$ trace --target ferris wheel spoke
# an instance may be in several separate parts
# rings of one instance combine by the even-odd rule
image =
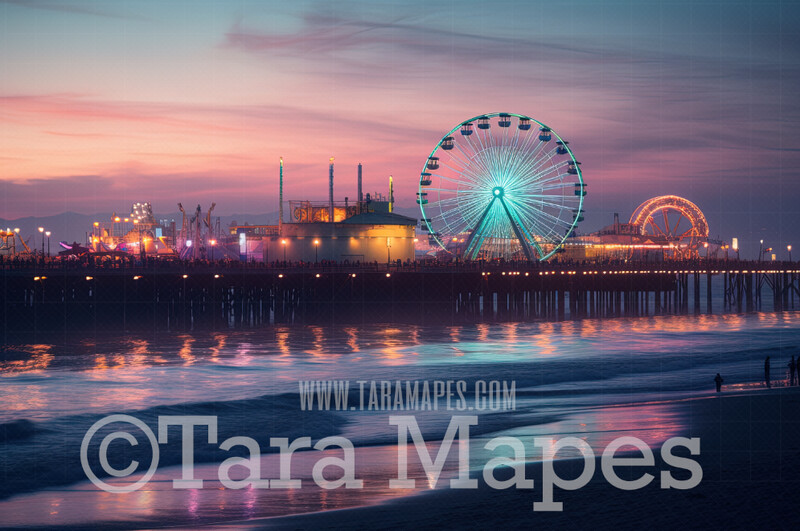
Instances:
[[[481,211],[485,208],[486,203],[473,202],[463,206],[458,212],[454,212],[454,216],[455,215],[462,217],[468,222],[477,217]]]
[[[447,197],[436,201],[436,205],[441,206],[452,204],[456,204],[458,201],[458,196],[453,196],[451,197]]]
[[[467,179],[471,176],[466,172],[457,170],[446,165],[446,163],[443,163],[446,167],[464,178],[465,179],[460,180],[454,177],[438,173],[431,173],[432,176],[451,182],[455,184],[464,184],[464,180],[468,180],[471,184],[478,185],[478,183],[472,179]]]
[[[543,178],[547,175],[545,174],[540,175],[541,178],[533,179],[529,181],[520,182],[521,186],[530,187],[535,187],[535,189],[540,190],[549,183],[552,183],[558,181],[559,185],[574,186],[575,182],[565,181],[563,180],[569,176],[569,174],[565,173],[563,174],[558,174]]]
[[[577,203],[579,199],[575,196],[566,196],[562,194],[550,193],[542,193],[549,190],[538,189],[528,192],[513,192],[513,199],[522,201],[531,202],[560,199],[565,202]],[[551,190],[551,192],[564,187],[555,187]]]
[[[571,224],[560,218],[549,213],[542,209],[536,211],[536,217],[544,217],[550,219],[553,223],[567,225],[571,225]],[[525,205],[526,210],[531,208],[529,206]],[[558,205],[554,207],[559,208]]]
[[[449,158],[454,161],[462,168],[468,168],[469,164],[468,159],[466,161],[457,155],[451,150],[448,154]],[[466,158],[466,154],[460,149],[460,147],[456,145],[460,153]],[[448,167],[452,167],[449,164]]]
[[[680,222],[681,221],[683,217],[683,213],[681,212],[679,212],[678,220],[676,221],[675,225],[674,230],[670,231],[674,234],[677,234],[678,229]]]
[[[656,224],[652,217],[649,217],[647,221],[650,226],[654,228],[656,232],[660,233],[663,237],[668,238],[668,234],[664,232],[658,224]]]
[[[472,172],[476,177],[479,182],[482,178],[481,175],[485,175],[488,171],[487,168],[483,167],[483,163],[479,153],[469,139],[469,137],[467,137],[466,145],[469,145],[473,152],[472,156],[467,155],[456,143],[456,145],[461,153],[472,163],[468,164],[465,164],[465,168],[469,168],[473,165],[476,165],[476,171]]]
[[[559,209],[563,208],[563,204],[553,202],[547,200],[543,198],[531,198],[524,200],[518,200],[516,197],[512,203],[537,211],[540,209],[539,207],[547,206],[555,209]]]
[[[556,167],[547,164],[551,161],[547,159],[543,159],[541,160],[533,161],[529,164],[518,169],[516,174],[518,182],[522,185],[526,185],[535,183],[541,181],[543,177],[551,173],[559,171]]]
[[[517,175],[528,172],[527,168],[531,168],[536,166],[539,159],[539,155],[543,143],[541,142],[531,151],[525,151],[526,148],[523,148],[523,154],[518,159],[513,161],[508,170],[510,174]]]
[[[558,171],[557,166],[553,165],[553,158],[549,156],[545,156],[532,161],[524,167],[524,172],[519,176],[523,179],[537,178],[552,171]]]
[[[667,232],[668,235],[671,235],[670,226],[670,224],[668,218],[668,214],[667,209],[662,209],[662,214],[664,222],[664,227]]]
[[[575,183],[569,182],[560,182],[558,183],[539,187],[539,190],[542,191],[555,190],[563,188],[574,187]]]

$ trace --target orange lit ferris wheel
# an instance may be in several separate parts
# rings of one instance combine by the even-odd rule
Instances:
[[[666,195],[650,199],[639,205],[633,213],[630,220],[630,224],[635,225],[640,230],[642,235],[646,235],[658,240],[665,241],[679,248],[695,250],[708,239],[709,231],[707,220],[702,212],[695,204],[688,200],[674,195]]]

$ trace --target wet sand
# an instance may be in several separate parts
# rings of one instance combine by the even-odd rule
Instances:
[[[485,528],[489,526],[530,526],[558,528],[625,529],[797,529],[800,525],[800,387],[748,391],[687,401],[679,404],[686,418],[685,436],[701,437],[701,454],[697,459],[703,470],[703,480],[692,490],[660,489],[657,470],[669,469],[656,452],[656,467],[646,470],[656,475],[656,480],[641,490],[623,491],[610,486],[603,477],[598,461],[594,477],[586,487],[571,492],[555,489],[555,500],[563,502],[565,511],[558,513],[532,512],[532,502],[541,500],[541,463],[526,466],[526,476],[537,481],[534,490],[492,490],[481,481],[479,490],[440,490],[371,507],[271,519],[249,523],[253,528],[276,529],[354,528]],[[556,462],[555,470],[564,477],[577,477],[583,461]],[[633,470],[618,468],[620,477],[638,478],[644,469]]]

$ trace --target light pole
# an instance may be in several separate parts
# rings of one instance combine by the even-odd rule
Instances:
[[[286,264],[286,249],[287,241],[286,239],[282,239],[281,242],[282,247],[283,245],[283,255],[284,267]]]
[[[386,241],[387,247],[387,266],[388,268],[391,262],[390,254],[391,242],[391,238],[389,237],[388,236]]]
[[[45,234],[47,237],[47,255],[49,258],[50,254],[50,241],[51,231],[46,231]]]
[[[321,242],[317,239],[316,238],[313,242],[315,247],[315,264],[318,263],[318,247],[320,243]]]
[[[209,241],[211,248],[211,259],[213,262],[214,258],[214,249],[216,245],[217,242],[216,239],[212,239]]]
[[[44,227],[38,227],[38,231],[42,234],[42,256],[44,256]]]
[[[764,241],[762,238],[760,241],[760,245],[758,261],[759,263],[762,259],[763,253],[763,245]]]
[[[709,255],[709,246],[708,242],[704,242],[704,244],[703,245],[706,251],[706,258],[708,261]]]
[[[788,244],[787,249],[789,257],[789,262],[792,262],[792,254],[791,256],[792,246]]]

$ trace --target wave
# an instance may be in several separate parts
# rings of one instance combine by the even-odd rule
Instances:
[[[23,440],[32,436],[36,433],[37,429],[36,424],[29,420],[25,419],[20,419],[0,424],[0,444],[4,444],[13,441]]]
[[[159,406],[139,411],[108,412],[130,415],[144,422],[157,438],[159,416],[217,416],[218,424],[217,444],[207,444],[207,433],[204,427],[195,428],[194,457],[196,463],[221,461],[232,456],[248,457],[246,449],[240,446],[224,451],[219,449],[219,444],[229,437],[247,436],[257,440],[263,454],[275,451],[269,444],[270,437],[286,437],[290,439],[306,436],[316,439],[340,433],[348,421],[344,416],[335,412],[319,411],[300,411],[296,393],[233,401],[192,403]],[[80,446],[85,434],[93,424],[106,416],[93,414],[64,417],[41,422],[20,419],[0,425],[0,462],[4,463],[5,481],[0,483],[0,500],[20,493],[87,480],[80,463]],[[100,444],[106,435],[115,431],[129,431],[140,443],[134,447],[125,442],[112,443],[108,453],[110,466],[120,469],[125,468],[133,460],[149,464],[151,456],[146,436],[129,424],[114,423],[101,428],[92,438],[88,451],[89,461],[93,471],[100,477],[104,476],[97,456]],[[159,468],[181,463],[181,428],[176,426],[169,429],[168,443],[159,445]]]

